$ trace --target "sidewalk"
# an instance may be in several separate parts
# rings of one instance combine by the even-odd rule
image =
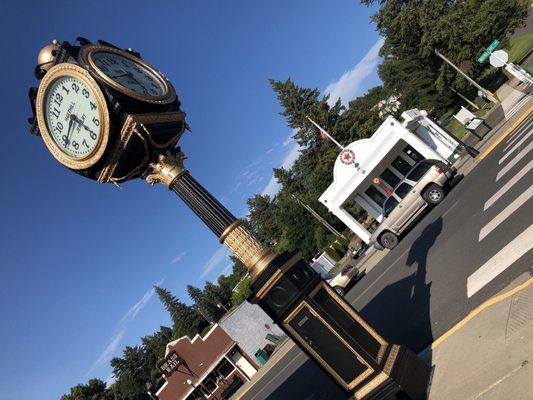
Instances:
[[[422,356],[434,366],[432,381],[430,385],[428,400],[449,400],[453,399],[470,400],[482,399],[487,400],[529,400],[533,398],[533,279],[530,274],[524,274],[509,288],[501,294],[486,302],[434,343]]]

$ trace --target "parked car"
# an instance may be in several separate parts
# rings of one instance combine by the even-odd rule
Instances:
[[[448,183],[456,174],[456,169],[440,161],[428,159],[420,162],[411,169],[403,180],[398,183],[394,190],[387,198],[384,203],[383,214],[384,219],[371,236],[371,241],[377,250],[392,249],[398,244],[400,236],[422,213],[428,206],[435,205],[442,201],[446,193],[445,189]]]
[[[360,272],[354,264],[348,264],[344,266],[337,265],[330,270],[324,277],[324,278],[340,296],[344,296],[347,291],[360,279],[365,275]]]

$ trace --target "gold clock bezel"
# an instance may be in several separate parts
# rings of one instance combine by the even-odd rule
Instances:
[[[125,51],[110,47],[101,45],[90,44],[84,46],[80,49],[79,58],[86,68],[93,73],[96,78],[107,85],[128,96],[141,101],[154,104],[167,104],[173,102],[176,97],[175,89],[162,73],[141,59]],[[101,71],[96,65],[93,59],[93,55],[100,52],[105,52],[117,54],[130,60],[138,64],[142,67],[146,69],[155,76],[164,87],[164,94],[157,96],[150,96],[141,94],[120,84]]]
[[[62,63],[53,67],[46,73],[39,86],[36,102],[36,111],[38,124],[41,135],[48,149],[57,160],[64,165],[72,169],[79,170],[88,168],[92,166],[100,160],[105,150],[109,140],[110,122],[108,107],[103,94],[100,88],[95,80],[88,71],[77,65],[68,63]],[[64,152],[51,135],[46,122],[45,107],[46,94],[51,84],[58,79],[65,76],[69,76],[74,77],[84,82],[94,95],[97,105],[101,122],[98,142],[92,152],[82,158],[78,158],[70,156]]]

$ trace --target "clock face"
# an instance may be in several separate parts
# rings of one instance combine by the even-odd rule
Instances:
[[[93,91],[84,81],[74,76],[59,76],[49,85],[44,98],[43,112],[47,129],[52,139],[63,153],[74,159],[83,159],[88,157],[96,150],[101,134],[101,126],[99,104]]]
[[[157,75],[143,65],[130,58],[121,55],[114,52],[102,51],[96,51],[92,56],[92,61],[97,68],[110,79],[127,89],[131,90],[142,96],[153,97],[159,97],[165,95],[167,90],[165,86]]]

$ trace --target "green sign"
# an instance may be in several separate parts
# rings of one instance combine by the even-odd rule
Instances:
[[[479,58],[478,61],[479,63],[483,63],[490,55],[496,48],[499,44],[500,43],[499,40],[494,40],[491,44]]]

